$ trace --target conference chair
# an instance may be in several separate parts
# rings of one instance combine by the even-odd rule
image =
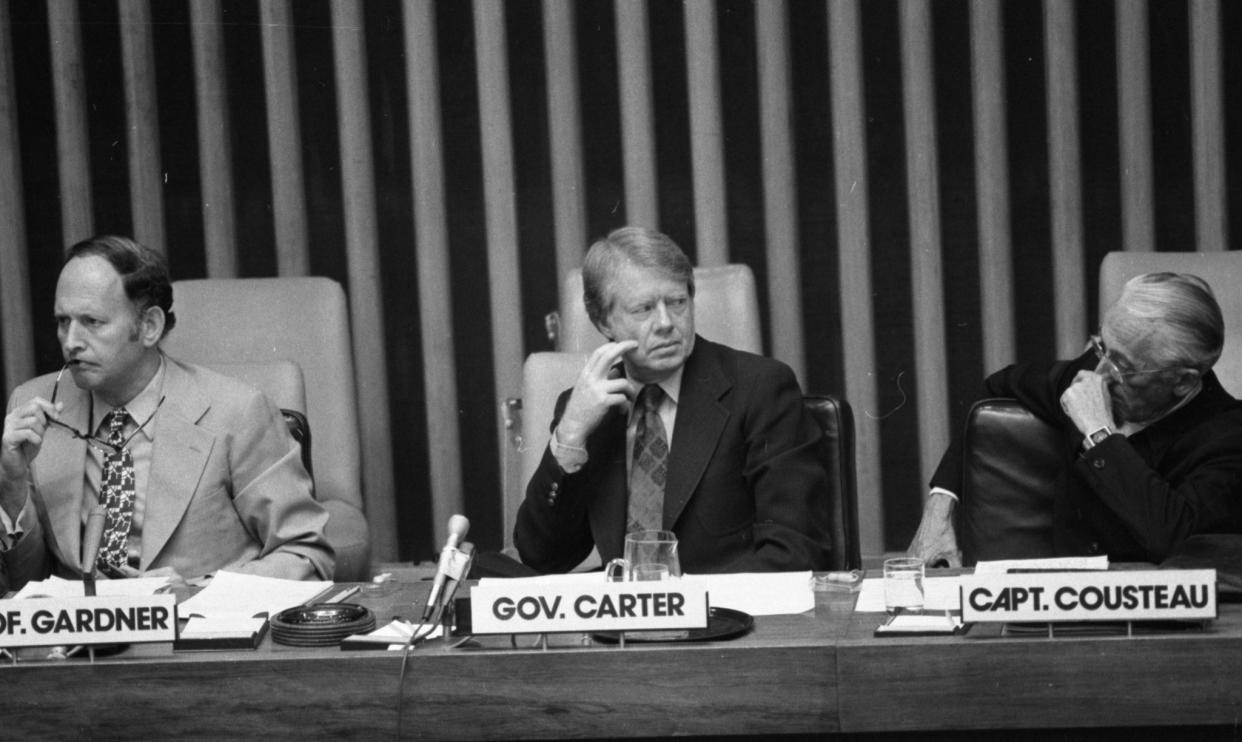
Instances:
[[[762,332],[756,285],[752,271],[743,263],[722,266],[694,268],[695,287],[695,332],[710,340],[753,353],[762,353]],[[548,323],[556,349],[565,352],[589,352],[606,341],[588,318],[583,300],[583,286],[581,269],[573,269],[567,275],[561,288],[559,315],[550,315]]]
[[[219,363],[203,364],[220,373],[240,380],[259,390],[279,407],[291,435],[300,446],[302,463],[313,479],[313,463],[311,457],[311,434],[306,413],[305,386],[301,368],[291,361],[279,360],[268,362],[244,363]]]
[[[1049,557],[1054,555],[1053,538],[1053,500],[1063,466],[1060,437],[1052,426],[1040,420],[1014,399],[984,399],[974,404],[968,415],[963,443],[963,478],[958,533],[964,564],[968,566],[984,560]]]
[[[550,428],[556,399],[562,391],[572,386],[587,357],[585,353],[539,352],[530,354],[523,365],[522,397],[508,401],[506,408],[507,444],[502,452],[502,463],[505,474],[502,511],[505,531],[504,553],[517,559],[517,552],[513,545],[513,530],[518,509],[525,495],[525,488],[538,466],[550,438]]]
[[[322,277],[207,279],[174,282],[174,306],[178,322],[162,345],[171,356],[209,366],[227,363],[293,362],[305,377],[305,413],[315,433],[316,444],[311,451],[316,497],[331,514],[325,533],[336,554],[336,580],[341,581],[367,580],[370,576],[370,541],[362,497],[358,418],[348,312],[343,290],[335,281]]]
[[[851,408],[845,400],[830,395],[806,395],[803,406],[822,429],[826,439],[824,465],[828,475],[828,490],[825,495],[829,502],[830,522],[830,534],[832,541],[830,570],[854,570],[862,567],[858,514],[855,456],[854,422]]]
[[[1210,284],[1224,315],[1226,335],[1222,356],[1214,369],[1224,388],[1235,396],[1242,395],[1242,287],[1242,251],[1219,252],[1109,252],[1102,261],[1099,279],[1099,317],[1119,297],[1124,283],[1134,276],[1149,272],[1166,271],[1197,274]]]

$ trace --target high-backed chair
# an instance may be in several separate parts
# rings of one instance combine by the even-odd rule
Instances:
[[[830,504],[831,570],[849,570],[860,569],[862,565],[858,515],[855,455],[854,422],[851,408],[845,400],[836,397],[807,395],[804,399],[804,406],[823,431],[826,439],[824,465],[828,475],[828,490],[825,494]]]
[[[744,264],[694,268],[695,288],[695,316],[696,332],[709,339],[745,351],[762,354],[762,332],[756,285],[752,271]],[[567,275],[560,294],[559,325],[557,332],[557,349],[566,352],[589,352],[606,341],[588,319],[583,298],[583,285],[581,269],[573,269]]]
[[[1236,396],[1242,395],[1242,251],[1219,252],[1112,252],[1107,254],[1102,262],[1099,278],[1099,310],[1101,319],[1104,312],[1119,296],[1125,282],[1136,275],[1158,271],[1168,271],[1197,274],[1210,284],[1224,315],[1226,335],[1222,357],[1213,368],[1225,389]]]
[[[963,483],[958,524],[959,545],[963,552],[963,563],[969,566],[983,560],[1050,557],[1054,555],[1053,534],[1053,502],[1063,464],[1060,438],[1056,430],[1011,399],[986,399],[975,403],[968,415],[963,446]]]
[[[503,520],[505,532],[505,552],[516,557],[512,541],[517,512],[525,493],[525,487],[537,468],[550,437],[550,428],[556,399],[562,391],[572,386],[587,357],[585,353],[540,352],[528,355],[523,367],[522,399],[510,402],[510,423],[513,427],[509,437],[510,443],[502,453],[506,475],[503,490]]]
[[[330,513],[326,536],[336,552],[336,580],[341,581],[366,580],[370,572],[370,542],[362,498],[359,432],[349,319],[344,293],[337,282],[324,277],[207,279],[174,282],[174,309],[178,322],[163,344],[169,355],[208,366],[230,363],[249,363],[285,360],[297,364],[305,378],[306,413],[317,439],[312,454],[316,497]]]

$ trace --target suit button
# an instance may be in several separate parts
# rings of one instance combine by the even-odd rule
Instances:
[[[1101,469],[1105,468],[1106,464],[1105,460],[1101,458],[1099,459],[1094,459],[1092,462],[1092,466],[1097,469]]]
[[[559,489],[559,483],[554,481],[551,485],[551,490],[556,493]]]

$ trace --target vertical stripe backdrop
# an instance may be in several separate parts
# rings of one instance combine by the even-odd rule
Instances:
[[[557,289],[592,238],[627,222],[658,227],[678,241],[698,264],[747,263],[759,278],[767,352],[793,366],[807,391],[843,394],[856,409],[863,546],[867,553],[904,548],[917,522],[926,479],[988,371],[1013,360],[1074,353],[1094,326],[1098,263],[1109,250],[1224,250],[1242,212],[1242,138],[1226,136],[1242,130],[1242,45],[1242,4],[1210,0],[504,0],[3,0],[0,11],[0,353],[6,389],[60,364],[50,310],[63,247],[94,233],[126,233],[167,254],[175,278],[320,274],[339,280],[349,295],[362,426],[365,494],[378,559],[424,559],[437,550],[449,513],[465,512],[480,549],[501,545],[502,404],[519,393],[523,355],[551,348],[544,316],[558,305]]]

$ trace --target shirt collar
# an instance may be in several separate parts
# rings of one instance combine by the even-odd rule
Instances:
[[[135,426],[139,425],[151,418],[159,405],[161,397],[166,365],[164,355],[160,352],[160,362],[156,372],[143,390],[123,406],[128,413]],[[108,431],[102,429],[104,419],[116,408],[102,401],[93,391],[91,395],[92,406],[95,411],[93,425],[97,436],[106,439]],[[148,424],[141,428],[140,433],[150,440],[154,438],[154,425]]]
[[[676,407],[678,403],[684,368],[683,364],[657,384],[664,393],[667,399]],[[630,383],[633,391],[632,398],[636,400],[639,393],[645,385],[630,378]],[[632,420],[635,405],[631,404],[630,419]]]

